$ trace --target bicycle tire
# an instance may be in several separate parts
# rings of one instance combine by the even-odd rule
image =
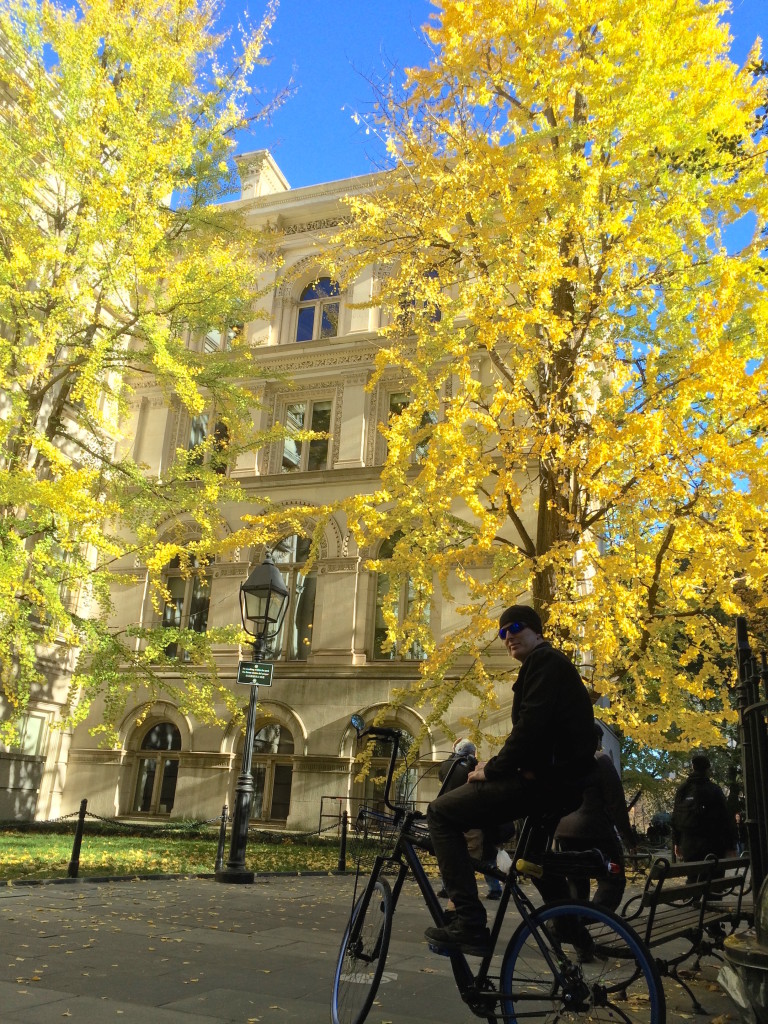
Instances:
[[[545,959],[531,928],[524,921],[515,931],[504,954],[500,975],[502,1019],[506,1024],[525,1024],[529,1019],[541,1024],[556,1021],[560,1024],[661,1024],[666,1022],[665,994],[657,965],[634,929],[612,913],[592,904],[575,901],[564,901],[537,908],[530,920],[567,979],[562,988]]]
[[[331,1005],[331,1024],[362,1024],[371,1008],[382,977],[390,940],[392,920],[394,910],[391,889],[385,878],[378,876],[369,895],[363,893],[353,910],[342,940],[334,977]],[[354,927],[356,937],[354,943],[349,942]]]

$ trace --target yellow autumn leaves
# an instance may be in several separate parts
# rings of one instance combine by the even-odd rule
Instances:
[[[427,457],[415,468],[406,419],[390,428],[383,493],[348,503],[353,527],[361,541],[402,531],[403,554],[391,566],[402,588],[409,574],[418,579],[422,602],[442,609],[435,648],[423,666],[420,696],[439,710],[462,685],[491,707],[501,670],[486,653],[494,618],[504,604],[532,598],[546,615],[549,635],[569,649],[607,705],[601,713],[640,739],[659,744],[713,743],[729,718],[733,615],[747,611],[759,628],[768,583],[768,467],[762,440],[768,427],[765,268],[760,229],[768,220],[765,143],[756,116],[766,97],[764,81],[754,73],[757,50],[742,70],[728,60],[727,6],[687,0],[526,1],[444,0],[429,31],[438,56],[427,69],[411,69],[405,95],[394,97],[380,124],[400,162],[374,195],[350,202],[356,221],[337,241],[360,254],[338,268],[354,275],[373,254],[390,268],[377,299],[391,318],[379,371],[398,365],[412,389],[411,417],[434,413]],[[404,293],[418,310],[438,285],[441,319],[417,315],[406,330],[395,314]],[[393,641],[414,632],[389,617]]]

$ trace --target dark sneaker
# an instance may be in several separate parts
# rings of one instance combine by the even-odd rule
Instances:
[[[438,952],[449,951],[458,951],[472,955],[485,956],[490,950],[490,934],[487,927],[469,928],[462,924],[458,918],[441,927],[431,927],[426,929],[425,936],[431,946],[435,947]]]

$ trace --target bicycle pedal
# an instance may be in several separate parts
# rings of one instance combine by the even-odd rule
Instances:
[[[444,947],[429,943],[428,944],[428,949],[432,952],[438,955],[444,956],[449,958],[454,955],[459,951],[455,950],[449,950]]]

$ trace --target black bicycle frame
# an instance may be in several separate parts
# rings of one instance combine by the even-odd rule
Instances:
[[[399,749],[399,734],[396,730],[371,727],[358,735],[360,739],[365,734],[392,740],[393,746],[385,782],[384,803],[395,815],[394,823],[401,828],[391,855],[377,855],[362,897],[362,905],[367,906],[373,894],[376,880],[385,864],[397,863],[397,877],[392,888],[392,900],[395,907],[409,870],[412,873],[435,924],[440,926],[444,923],[443,910],[423,867],[413,840],[407,836],[418,814],[390,803],[390,791]],[[509,875],[473,860],[474,866],[486,873],[491,873],[504,884],[491,930],[489,951],[483,959],[477,974],[473,973],[464,955],[460,952],[451,953],[452,967],[457,986],[462,997],[486,981],[510,899],[513,900],[523,922],[529,927],[554,978],[562,985],[565,981],[559,966],[553,959],[547,945],[530,921],[535,908],[517,884],[514,865],[516,856]],[[359,915],[359,920],[353,923],[348,942],[353,945],[357,940],[364,915]],[[518,848],[525,850],[530,834],[524,827],[518,842]],[[442,784],[440,792],[444,791],[453,771],[459,763],[459,758],[451,766]],[[484,996],[490,996],[491,992],[483,991]]]

